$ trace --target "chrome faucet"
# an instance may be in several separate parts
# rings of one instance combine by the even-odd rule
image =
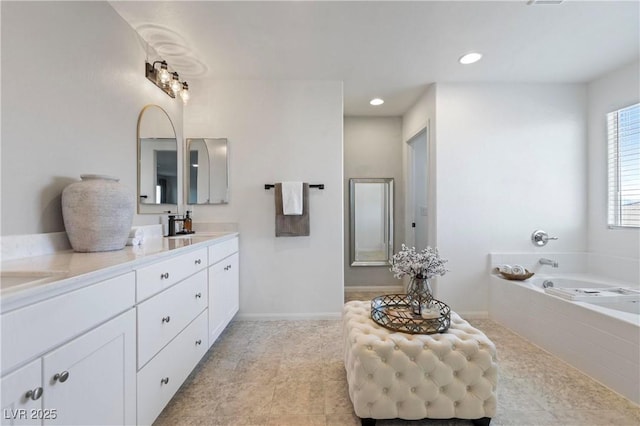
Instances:
[[[544,265],[549,265],[553,267],[554,268],[558,268],[558,262],[550,259],[545,258],[541,258],[540,260],[539,258],[539,264]]]

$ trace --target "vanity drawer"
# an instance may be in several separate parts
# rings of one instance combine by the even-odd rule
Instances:
[[[183,331],[172,341],[137,374],[137,425],[151,425],[196,365],[204,355],[207,349],[207,314],[206,309]]]
[[[40,354],[125,311],[135,305],[135,273],[132,272],[110,279],[1,315],[2,353],[2,371],[6,371],[22,362]]]
[[[137,270],[136,275],[137,282],[136,289],[136,297],[138,302],[142,301],[166,288],[199,271],[204,269],[207,265],[207,248],[204,248],[171,258]]]
[[[238,241],[238,237],[213,245],[209,247],[209,265],[212,265],[234,253],[239,250]]]
[[[152,298],[138,305],[137,310],[138,340],[138,369],[145,364],[201,312],[207,307],[207,272],[203,270]]]

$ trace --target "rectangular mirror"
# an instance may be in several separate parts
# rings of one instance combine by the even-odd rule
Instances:
[[[229,200],[229,161],[228,150],[229,146],[227,138],[187,138],[187,149],[187,204],[227,204]]]
[[[351,178],[350,183],[350,258],[351,266],[380,266],[389,265],[393,254],[393,178]]]

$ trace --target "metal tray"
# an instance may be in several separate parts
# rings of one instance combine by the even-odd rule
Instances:
[[[443,333],[447,331],[450,326],[450,307],[444,303],[435,299],[431,299],[431,303],[436,305],[440,312],[439,318],[426,319],[413,313],[410,300],[406,294],[389,294],[376,297],[371,302],[371,318],[378,324],[390,330],[413,334],[426,334]]]

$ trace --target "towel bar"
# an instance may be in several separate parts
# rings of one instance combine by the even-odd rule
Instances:
[[[324,184],[310,184],[309,187],[312,188],[316,188],[322,190],[326,189],[325,188]],[[264,187],[265,190],[267,190],[271,189],[275,187],[275,184],[265,184]]]

